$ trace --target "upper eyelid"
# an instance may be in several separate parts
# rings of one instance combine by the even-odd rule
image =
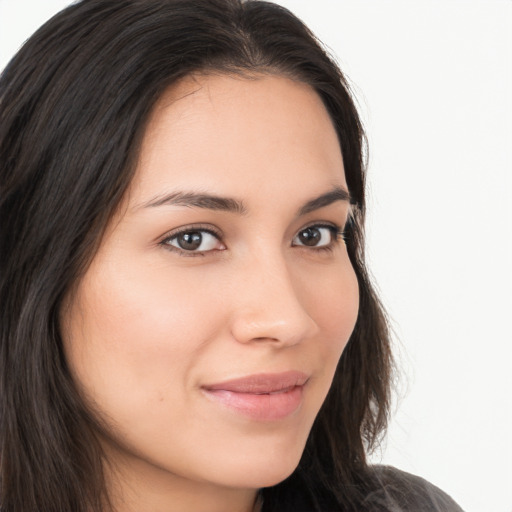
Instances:
[[[193,224],[191,225],[187,225],[177,228],[172,229],[159,238],[159,243],[164,242],[186,232],[203,231],[211,234],[221,240],[224,236],[221,230],[210,225],[203,224],[199,224],[195,225]]]
[[[297,232],[297,233],[305,229],[312,227],[321,227],[343,229],[343,224],[330,221],[313,221],[310,223],[308,223],[301,227]]]

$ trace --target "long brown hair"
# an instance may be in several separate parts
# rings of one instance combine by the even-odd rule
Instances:
[[[354,216],[347,233],[348,251],[359,282],[360,298],[358,322],[338,365],[333,385],[311,431],[301,462],[290,478],[274,487],[262,490],[265,511],[359,509],[370,482],[366,457],[386,428],[389,405],[392,362],[385,316],[369,280],[364,258],[365,176],[365,138],[345,77],[308,28],[285,8],[258,0],[82,0],[61,12],[36,32],[7,66],[0,79],[0,346],[0,504],[2,512],[46,511],[83,512],[105,508],[106,489],[102,473],[102,455],[93,433],[101,426],[80,399],[63,356],[58,316],[65,296],[87,268],[105,228],[131,180],[148,116],[163,90],[192,72],[211,71],[240,74],[263,73],[281,74],[310,85],[321,97],[335,125],[342,151],[348,187],[354,202]]]

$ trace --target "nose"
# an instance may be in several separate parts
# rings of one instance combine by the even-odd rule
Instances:
[[[231,323],[231,332],[234,338],[241,343],[266,342],[279,346],[290,346],[299,343],[303,340],[314,336],[318,330],[318,325],[308,312],[301,300],[307,292],[298,280],[294,279],[282,257],[251,259],[250,265],[246,263],[238,276]]]

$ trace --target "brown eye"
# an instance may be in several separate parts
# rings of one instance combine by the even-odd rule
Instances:
[[[216,235],[206,230],[195,230],[182,231],[170,237],[163,242],[164,244],[183,251],[192,253],[195,252],[199,253],[212,251],[213,250],[224,250],[224,246]]]
[[[201,232],[189,232],[180,234],[176,237],[176,241],[178,245],[181,249],[188,250],[197,250],[201,245],[203,238]]]
[[[311,247],[324,247],[332,244],[338,231],[336,227],[332,226],[310,226],[300,231],[293,240],[293,245]]]
[[[321,239],[322,235],[319,229],[314,227],[310,227],[300,232],[298,236],[300,241],[302,245],[311,246],[316,246]]]

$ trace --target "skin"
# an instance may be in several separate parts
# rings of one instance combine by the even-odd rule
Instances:
[[[306,213],[297,213],[307,202],[337,187],[347,190],[340,147],[331,120],[318,95],[308,86],[280,76],[262,75],[246,78],[213,74],[188,77],[169,89],[157,102],[145,134],[135,177],[117,215],[111,222],[98,251],[62,313],[64,347],[69,366],[90,407],[106,422],[107,432],[100,435],[108,462],[109,485],[116,511],[189,512],[253,511],[257,489],[276,484],[289,476],[297,466],[313,422],[330,387],[336,366],[355,324],[358,308],[358,285],[343,240],[326,228],[317,228],[318,246],[303,245],[304,229],[312,224],[344,226],[350,211],[348,200],[337,200]],[[257,421],[207,398],[202,386],[254,374],[299,370],[309,375],[298,410],[277,421]],[[148,205],[178,191],[235,198],[245,211],[226,211],[185,204]],[[217,234],[204,233],[200,252],[180,251],[176,231],[184,227],[196,232],[205,228]]]

